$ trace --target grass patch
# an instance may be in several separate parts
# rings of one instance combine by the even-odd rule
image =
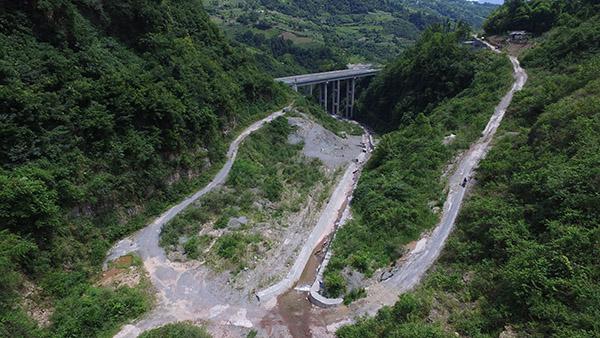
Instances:
[[[138,338],[211,338],[212,336],[208,333],[204,327],[197,326],[190,323],[184,322],[180,322],[178,323],[168,324],[158,328],[147,331],[141,334]]]
[[[343,303],[344,305],[348,305],[354,301],[359,299],[364,298],[367,296],[367,291],[363,288],[359,288],[351,291],[344,297]]]
[[[100,288],[89,285],[85,286],[79,286],[74,290],[70,290],[66,297],[62,298],[57,302],[55,311],[51,318],[53,324],[50,328],[51,336],[56,337],[75,337],[108,336],[114,334],[120,325],[128,320],[138,317],[152,308],[153,299],[148,290],[149,286],[146,282],[135,288],[123,287],[112,290],[105,288]],[[78,316],[72,316],[74,312]]]
[[[214,246],[214,252],[219,259],[227,265],[225,266],[239,271],[244,268],[248,267],[248,262],[250,257],[259,252],[263,239],[260,235],[256,234],[247,235],[237,232],[226,234],[218,238]]]
[[[189,240],[185,242],[184,247],[184,251],[188,258],[193,259],[198,259],[202,251],[206,249],[213,239],[213,237],[209,235],[203,235],[199,236],[194,234]]]

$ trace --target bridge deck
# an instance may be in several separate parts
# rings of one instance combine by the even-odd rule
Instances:
[[[367,68],[362,69],[349,69],[309,74],[285,77],[274,79],[277,81],[290,85],[303,86],[331,81],[344,80],[369,76],[375,75],[381,69]]]

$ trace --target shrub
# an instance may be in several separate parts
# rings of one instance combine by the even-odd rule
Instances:
[[[188,239],[188,240],[184,245],[184,249],[185,253],[189,259],[197,259],[199,256],[199,242],[198,237],[199,236],[195,235]]]
[[[90,337],[95,336],[102,332],[113,330],[120,324],[124,323],[126,320],[135,318],[148,310],[151,305],[150,297],[140,288],[121,287],[113,291],[108,289],[89,286],[80,294],[71,294],[57,303],[55,311],[51,318],[52,322],[51,332],[54,337]]]
[[[325,290],[325,294],[330,297],[339,297],[346,292],[346,281],[344,277],[338,272],[334,272],[325,275],[324,278]]]
[[[354,301],[367,296],[366,290],[363,288],[359,288],[353,290],[344,296],[343,304],[348,305]]]

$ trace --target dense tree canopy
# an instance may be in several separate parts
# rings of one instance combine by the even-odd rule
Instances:
[[[55,321],[61,321],[50,328],[54,336],[94,335],[144,311],[148,305],[138,291],[126,289],[108,292],[87,285],[86,279],[98,266],[111,242],[140,226],[147,215],[155,213],[202,181],[223,157],[226,143],[236,130],[285,100],[283,90],[258,69],[253,59],[238,48],[232,47],[210,21],[199,0],[152,1],[148,0],[100,1],[39,0],[35,1],[3,1],[0,7],[0,231],[0,265],[3,273],[0,333],[30,331],[29,322],[15,307],[13,292],[23,277],[34,280],[56,306]],[[15,253],[4,249],[4,243],[14,243]],[[92,308],[85,298],[97,300],[97,308]],[[129,306],[132,311],[124,312],[116,306]]]
[[[581,0],[567,1],[545,0],[506,0],[504,5],[495,10],[486,20],[483,27],[488,34],[502,34],[510,30],[525,30],[536,34],[540,34],[547,31],[551,28],[560,20],[568,20],[568,17],[574,15],[581,17],[588,17],[598,10],[600,5],[597,0]]]
[[[477,185],[461,211],[455,232],[450,238],[441,259],[427,276],[424,282],[409,298],[417,297],[417,303],[433,305],[417,321],[418,325],[442,327],[452,336],[454,332],[471,337],[494,337],[505,334],[519,336],[594,337],[600,334],[598,322],[600,298],[600,215],[597,207],[600,203],[600,140],[597,131],[600,127],[600,56],[596,37],[600,23],[598,11],[593,14],[581,7],[557,22],[544,37],[536,41],[536,47],[523,53],[521,60],[531,79],[523,91],[516,95],[487,158],[481,162],[476,176]],[[389,314],[406,301],[405,294],[394,308],[382,310],[376,318],[361,321],[356,325],[338,330],[339,337],[385,336],[405,322]],[[514,20],[510,11],[515,1],[506,3],[496,14],[500,20]],[[569,8],[571,3],[584,4],[578,1],[555,1],[559,8]],[[430,337],[435,335],[425,332],[415,332],[413,337]]]
[[[435,25],[425,31],[414,47],[410,48],[397,59],[387,66],[382,75],[377,77],[361,97],[358,107],[360,118],[377,129],[387,131],[393,130],[402,124],[410,123],[420,113],[429,114],[435,105],[445,98],[456,95],[470,84],[474,76],[474,69],[472,63],[472,56],[467,48],[460,45],[459,41],[468,34],[468,30],[459,25],[457,30],[450,33],[447,26]]]

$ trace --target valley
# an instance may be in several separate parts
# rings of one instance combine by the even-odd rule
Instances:
[[[259,1],[207,1],[206,7],[212,18],[224,31],[230,37],[248,48],[262,67],[275,77],[340,69],[344,68],[349,63],[383,63],[393,58],[415,42],[420,33],[429,25],[442,23],[447,20],[456,21],[462,20],[475,27],[480,27],[485,17],[494,9],[494,5],[480,4],[460,0],[444,1],[381,1],[377,0],[363,1],[324,1],[320,0],[298,1],[261,0]]]
[[[410,1],[277,1],[126,0],[119,2],[53,0],[3,3],[0,8],[0,138],[0,336],[15,337],[426,337],[597,336],[600,269],[598,255],[599,120],[599,6],[596,1],[510,0],[499,6],[463,0]]]
[[[261,135],[260,127],[269,129],[273,123],[288,123],[298,126],[305,118],[294,118],[287,121],[282,120],[283,111],[277,112],[248,128],[230,145],[229,158],[225,166],[209,185],[181,204],[176,206],[138,234],[119,243],[111,252],[108,258],[121,256],[131,250],[142,253],[145,265],[161,298],[156,309],[138,323],[124,327],[117,337],[134,337],[143,331],[175,321],[188,320],[195,321],[210,320],[209,331],[216,333],[236,327],[241,331],[254,329],[269,336],[288,335],[301,336],[297,330],[319,336],[330,334],[342,323],[348,323],[348,319],[361,314],[374,314],[382,305],[391,305],[398,294],[413,287],[437,257],[454,223],[466,189],[460,186],[463,177],[471,176],[473,169],[485,154],[515,91],[522,89],[527,77],[513,57],[515,84],[495,110],[480,139],[460,158],[449,181],[449,194],[442,213],[440,226],[435,229],[431,238],[423,238],[424,246],[418,244],[400,270],[394,273],[390,279],[370,286],[366,298],[340,310],[318,310],[309,308],[301,311],[305,317],[303,325],[294,329],[286,327],[296,320],[294,316],[287,318],[282,308],[289,298],[286,294],[299,292],[291,289],[301,276],[297,273],[288,274],[289,282],[259,291],[261,282],[256,276],[268,276],[268,280],[278,280],[276,270],[278,265],[289,261],[285,257],[299,252],[293,249],[295,235],[288,232],[279,238],[285,238],[287,242],[270,242],[277,252],[275,261],[257,257],[257,253],[236,253],[242,257],[254,254],[254,259],[262,262],[229,270],[222,260],[219,265],[206,263],[212,244],[204,243],[208,248],[201,253],[202,262],[174,262],[162,254],[155,256],[144,254],[151,247],[156,247],[161,226],[168,233],[172,222],[188,224],[194,220],[184,216],[182,221],[174,218],[183,209],[209,192],[225,182],[225,178],[240,160],[236,159],[238,148],[244,138],[252,139],[251,131]],[[314,144],[315,140],[327,138],[323,135],[315,135],[315,126],[303,131],[313,135],[310,139],[304,138],[304,149],[319,147],[322,154],[325,147],[331,147],[336,136],[329,131],[330,142]],[[356,149],[354,154],[335,152],[347,161],[362,154],[361,150],[365,145],[355,141],[354,145],[339,145],[340,149],[347,147]],[[306,252],[311,253],[328,233],[317,234],[318,239],[312,239],[314,232],[311,236],[301,235],[296,243],[302,243],[306,237],[311,246]],[[295,263],[291,271],[302,271],[307,262],[300,253],[298,270]],[[266,234],[273,231],[254,225],[251,230],[256,234]],[[337,161],[328,154],[320,160],[334,167]],[[331,211],[341,216],[347,204],[343,203]],[[336,188],[324,212],[339,198],[335,197],[340,189]],[[234,216],[228,216],[228,222],[225,226],[236,233],[241,233],[230,223]],[[292,302],[300,302],[310,307],[308,301],[292,296]],[[294,138],[287,134],[281,141],[295,143]],[[294,223],[288,221],[288,230],[294,231]],[[243,208],[236,208],[234,202],[227,205],[243,212]],[[357,171],[350,167],[344,176]],[[311,217],[305,214],[301,219],[310,221]],[[327,223],[337,222],[335,218],[328,218]],[[269,267],[267,272],[259,270],[265,265]],[[285,253],[281,251],[282,244],[288,248]],[[224,238],[227,234],[219,233],[217,238]],[[194,213],[196,209],[192,208],[184,213]],[[292,264],[288,263],[282,266],[285,270]],[[271,251],[267,250],[264,254],[269,255]],[[279,145],[271,142],[272,147]],[[339,184],[345,184],[343,178]],[[315,229],[319,228],[320,220]]]

